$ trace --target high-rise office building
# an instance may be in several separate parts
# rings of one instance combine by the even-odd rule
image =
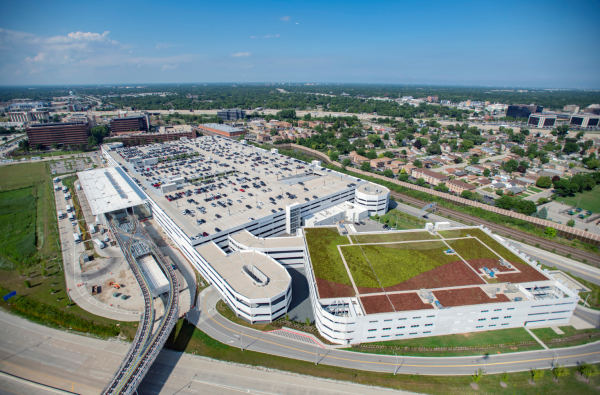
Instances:
[[[522,105],[516,104],[514,105],[509,105],[507,109],[506,117],[521,118],[529,118],[529,115],[539,113],[540,115],[543,111],[543,106],[529,105]]]
[[[245,110],[237,109],[229,109],[225,110],[219,110],[216,115],[224,121],[233,121],[245,118],[246,114]]]
[[[112,119],[110,122],[111,133],[116,134],[150,130],[150,122],[148,114],[141,114],[143,115],[122,117]]]
[[[26,128],[27,137],[32,147],[38,144],[41,144],[45,147],[49,147],[51,144],[56,143],[60,145],[74,145],[88,142],[88,138],[91,130],[89,123],[85,122],[69,122],[65,123],[53,123],[33,124]]]

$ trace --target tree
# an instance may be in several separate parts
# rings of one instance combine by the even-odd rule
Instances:
[[[339,160],[339,153],[337,152],[331,152],[329,155],[330,160],[336,162]]]
[[[413,145],[415,148],[420,149],[422,148],[422,144],[420,140],[418,139],[416,139],[414,144]]]
[[[598,371],[596,367],[597,366],[586,364],[588,363],[582,362],[579,367],[578,369],[580,373],[588,378],[598,375]]]
[[[474,156],[470,158],[469,161],[471,165],[475,165],[479,163],[479,157]]]
[[[395,158],[395,156],[393,152],[389,151],[385,151],[383,154],[383,156],[391,159]]]
[[[370,162],[368,161],[366,161],[362,163],[360,169],[363,171],[370,172],[371,170]]]
[[[600,168],[600,161],[597,159],[592,159],[588,161],[587,162],[586,164],[588,168],[593,170],[598,169],[599,166]]]
[[[461,194],[461,197],[471,200],[470,199],[474,198],[473,197],[473,192],[472,192],[468,190],[464,190]]]
[[[417,178],[416,184],[420,186],[423,186],[427,183],[426,182],[423,178],[419,178],[418,180]]]
[[[271,136],[273,136],[277,135],[277,130],[274,128],[272,128],[269,133],[270,133]]]
[[[461,157],[457,157],[454,159],[454,163],[457,164],[459,164],[463,162],[463,159]]]
[[[564,377],[569,374],[569,372],[565,367],[558,364],[552,369],[552,372],[557,379],[559,379],[562,377]]]
[[[487,167],[486,169],[484,169],[483,173],[484,177],[489,177],[490,175],[490,171]]]
[[[520,173],[524,173],[526,172],[526,168],[524,166],[520,165],[516,168],[516,171]]]
[[[19,146],[24,152],[28,152],[30,149],[30,144],[28,140],[27,139],[19,141]]]
[[[368,158],[369,159],[377,159],[378,155],[377,154],[374,150],[369,150],[371,151],[367,151],[364,156]]]
[[[400,181],[407,182],[410,176],[408,174],[404,173],[405,174],[400,174],[398,177],[398,178]]]
[[[569,196],[579,191],[580,187],[577,183],[573,183],[570,181],[565,179],[561,179],[555,182],[554,183],[554,187],[557,193],[561,196]]]
[[[579,145],[573,142],[566,142],[563,148],[563,152],[569,154],[577,152],[580,150]]]
[[[423,166],[422,162],[420,160],[416,159],[417,160],[413,161],[413,165],[417,167],[418,168],[422,168]]]
[[[37,143],[35,146],[35,149],[39,151],[43,149],[43,145],[41,143]]]
[[[531,371],[532,379],[534,382],[541,379],[544,375],[545,371],[544,370],[536,369],[532,369]]]
[[[579,139],[583,138],[585,134],[585,132],[584,131],[580,131],[576,134],[576,138]]]
[[[449,190],[445,183],[441,183],[434,187],[434,191],[435,190],[443,192],[448,192]]]
[[[552,227],[546,227],[544,232],[547,236],[552,237],[550,238],[556,237],[557,233],[556,229]]]
[[[515,159],[511,159],[505,163],[504,164],[504,170],[510,173],[514,172],[517,168],[519,166],[517,161]]]
[[[96,136],[90,135],[88,138],[88,145],[91,147],[95,146],[99,143],[98,142],[95,137]]]
[[[352,162],[350,159],[347,158],[343,160],[342,163],[345,166],[351,166]]]
[[[498,189],[495,191],[496,195],[501,196],[505,195],[504,194],[503,190],[499,189]]]
[[[495,200],[495,205],[496,207],[509,210],[513,208],[514,203],[514,199],[507,195],[502,195],[501,197]]]
[[[514,208],[515,208],[517,212],[527,215],[531,215],[537,211],[537,208],[534,202],[532,201],[527,200],[523,199],[516,199],[514,204]]]
[[[575,225],[575,220],[571,219],[567,222],[567,224],[566,225],[570,227],[574,227]]]
[[[26,288],[30,288],[31,286],[30,281],[26,280],[25,279],[24,284]]]
[[[394,177],[394,174],[392,170],[390,169],[386,169],[385,171],[384,169],[383,175],[387,177],[392,178]]]
[[[552,184],[550,177],[546,176],[541,176],[536,182],[536,186],[540,187],[541,188],[549,188]]]
[[[470,140],[463,140],[461,144],[462,148],[466,149],[466,150],[470,149],[474,147],[474,142]]]
[[[547,209],[544,207],[542,207],[538,212],[537,217],[541,219],[547,219]]]
[[[51,144],[52,149],[56,149],[54,150],[58,149],[58,143],[54,142]]]
[[[389,140],[390,138],[389,134],[387,133],[386,132],[383,136],[383,140]]]
[[[427,149],[427,153],[431,155],[438,155],[442,153],[441,148],[439,144],[435,143],[436,144],[431,144]]]

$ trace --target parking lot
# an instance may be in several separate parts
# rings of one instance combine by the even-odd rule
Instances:
[[[123,148],[112,151],[111,155],[125,167],[129,173],[181,227],[191,238],[202,237],[268,216],[285,215],[285,206],[295,202],[313,202],[318,208],[318,198],[340,192],[362,182],[353,177],[341,176],[321,167],[313,168],[304,162],[232,141],[209,137],[201,137],[193,140],[173,142],[133,148]],[[135,167],[132,162],[160,157],[159,163]],[[164,185],[175,184],[176,190],[162,193]]]

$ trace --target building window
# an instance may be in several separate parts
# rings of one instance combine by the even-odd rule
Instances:
[[[431,333],[431,331],[424,331],[426,332],[422,332],[425,334]]]
[[[402,336],[405,334],[396,334],[395,336],[400,337],[398,336]]]
[[[509,324],[509,323],[503,323],[502,326],[510,325]]]
[[[401,326],[397,327],[397,329],[403,329],[406,327],[404,326]]]
[[[489,327],[495,327],[497,325],[493,324],[495,325],[489,325]]]
[[[377,330],[378,329],[369,329],[368,332],[373,332]]]
[[[427,326],[431,326],[434,324],[430,323],[429,324],[425,324],[426,328]]]
[[[399,320],[405,320],[408,318],[399,318]]]
[[[416,332],[412,333],[409,333],[409,335],[415,335],[418,333]]]
[[[373,336],[371,337],[367,337],[367,339],[375,339],[375,337]]]
[[[384,338],[388,338],[391,336],[389,335],[385,335],[380,337]]]
[[[419,327],[419,325],[411,325],[411,328]]]
[[[507,308],[507,310],[514,310],[514,308]]]
[[[413,317],[413,319],[419,319],[422,317]]]
[[[391,327],[387,327],[389,328],[383,328],[384,331],[391,330]]]
[[[476,326],[476,328],[483,328],[483,326]]]
[[[375,323],[379,322],[376,320],[374,321],[369,321],[369,323]]]
[[[493,311],[501,311],[503,309],[496,309]]]
[[[478,321],[484,321],[487,319],[485,318],[482,318],[478,319]]]
[[[388,319],[384,320],[384,322],[390,322],[394,320],[391,319]]]
[[[509,319],[513,316],[504,316],[504,319]]]
[[[491,320],[497,320],[500,318],[498,317],[492,317]]]
[[[481,311],[481,313],[485,313],[490,311],[488,310],[485,310]]]
[[[436,316],[434,315],[429,315],[431,316],[427,316],[427,318],[433,318]]]

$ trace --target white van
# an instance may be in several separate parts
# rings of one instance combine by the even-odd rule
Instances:
[[[74,233],[73,237],[74,236],[75,243],[80,243],[81,241],[81,239],[79,235],[80,234]]]
[[[97,230],[96,229],[94,225],[92,224],[89,225],[90,233],[94,234],[94,232],[95,234]]]

